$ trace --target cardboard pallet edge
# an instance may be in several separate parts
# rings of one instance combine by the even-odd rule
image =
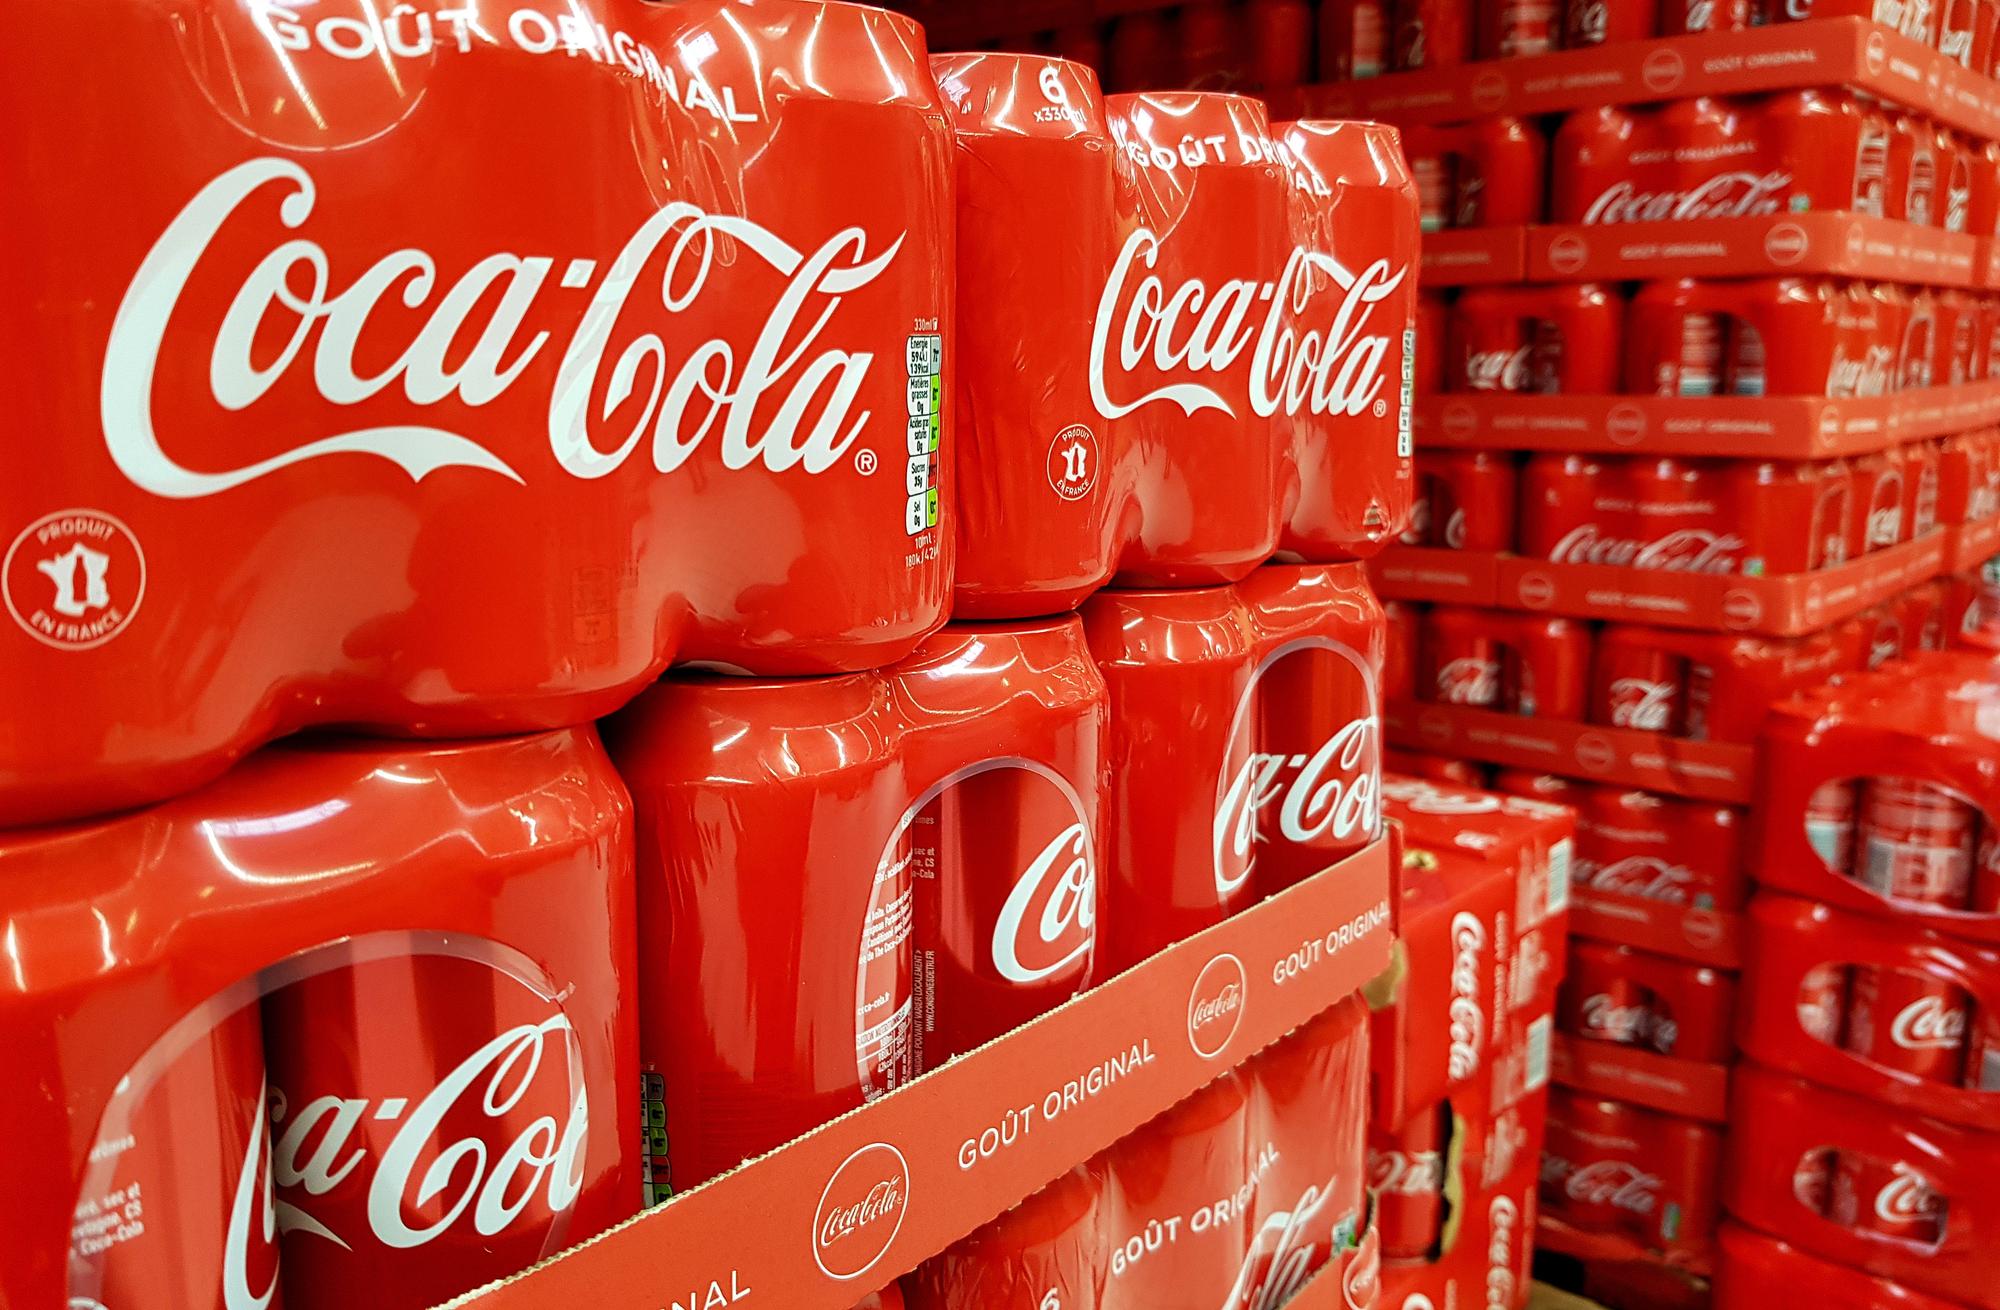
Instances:
[[[447,1305],[484,1310],[585,1303],[602,1310],[660,1310],[663,1305],[710,1304],[702,1289],[757,1291],[792,1310],[843,1310],[961,1238],[1359,988],[1387,964],[1390,938],[1390,843],[1384,840],[1092,990],[1046,1016],[874,1102],[519,1274],[468,1293]],[[857,1160],[901,1171],[892,1232],[863,1268],[828,1267],[818,1240],[822,1211]],[[1233,1021],[1226,1035],[1194,1031],[1197,1002],[1227,994],[1235,986]],[[975,1144],[1012,1111],[1023,1125],[1011,1143],[982,1158]],[[1096,1081],[1099,1091],[1070,1104],[1065,1093]],[[1059,1107],[1054,1120],[1041,1119],[1038,1108],[1052,1099]],[[1115,1080],[1103,1072],[1119,1061],[1131,1061]]]
[[[1728,1120],[1729,1065],[1677,1059],[1638,1048],[1582,1039],[1558,1032],[1552,1045],[1551,1076],[1556,1083],[1593,1096],[1639,1106],[1681,1118],[1722,1125]]]

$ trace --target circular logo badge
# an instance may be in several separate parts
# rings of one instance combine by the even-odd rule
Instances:
[[[1669,91],[1678,86],[1684,78],[1686,70],[1684,60],[1678,52],[1671,50],[1657,50],[1647,55],[1642,65],[1642,79],[1649,89],[1662,92]]]
[[[1572,273],[1582,268],[1588,256],[1588,244],[1582,237],[1573,233],[1565,233],[1555,238],[1547,247],[1547,257],[1552,268],[1562,273]]]
[[[1089,494],[1097,483],[1100,464],[1099,446],[1094,435],[1088,427],[1078,424],[1066,428],[1056,434],[1048,451],[1047,473],[1051,487],[1063,501],[1076,501]]]
[[[1191,992],[1188,1009],[1188,1033],[1193,1050],[1204,1059],[1215,1059],[1227,1049],[1240,1027],[1247,989],[1247,977],[1241,961],[1234,955],[1225,953],[1214,958],[1204,967]]]
[[[1556,593],[1555,582],[1547,574],[1531,573],[1521,577],[1517,590],[1518,599],[1522,605],[1535,610],[1545,609],[1553,603]]]
[[[1643,410],[1633,404],[1620,404],[1614,406],[1608,411],[1606,421],[1606,433],[1611,443],[1622,446],[1634,446],[1640,443],[1647,431],[1647,420]]]
[[[1574,754],[1579,764],[1592,773],[1604,773],[1614,766],[1617,759],[1616,751],[1608,739],[1598,734],[1586,734],[1575,741]]]
[[[1753,593],[1739,589],[1733,589],[1723,596],[1722,611],[1725,625],[1737,629],[1749,628],[1759,622],[1763,615],[1763,607],[1759,598]]]
[[[881,1142],[860,1148],[838,1167],[826,1186],[816,1210],[812,1237],[815,1262],[828,1277],[844,1282],[862,1276],[883,1258],[899,1233],[908,1208],[910,1187],[908,1162],[897,1148]]]
[[[1510,97],[1510,88],[1507,78],[1497,71],[1485,70],[1475,77],[1470,89],[1470,93],[1475,107],[1486,112],[1494,111],[1505,105]]]
[[[36,640],[60,650],[87,650],[107,643],[127,627],[140,609],[146,586],[145,558],[135,536],[125,524],[109,514],[89,509],[70,509],[44,515],[17,535],[0,565],[0,590],[15,621]]]
[[[1441,428],[1447,438],[1457,441],[1469,440],[1478,433],[1478,414],[1469,404],[1455,403],[1446,406],[1442,413]]]
[[[1777,225],[1768,231],[1765,240],[1765,250],[1769,259],[1776,265],[1787,266],[1798,263],[1809,252],[1810,242],[1807,232],[1796,223],[1785,222]]]
[[[1721,942],[1724,931],[1723,920],[1718,912],[1704,909],[1690,909],[1683,919],[1684,935],[1690,944],[1703,948],[1713,948]]]
[[[1886,42],[1881,30],[1871,30],[1866,39],[1864,49],[1864,57],[1866,65],[1871,75],[1879,75],[1887,63],[1887,53]]]

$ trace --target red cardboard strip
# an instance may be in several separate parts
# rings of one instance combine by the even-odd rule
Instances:
[[[1984,271],[1978,240],[1970,235],[1854,213],[1810,213],[1602,225],[1530,227],[1526,236],[1529,281],[1633,280],[1687,277],[1713,278],[1823,274],[1939,286],[1976,287]]]
[[[2000,552],[2000,517],[1971,524],[1944,527],[1940,571],[1946,574],[1957,574],[1977,568]]]
[[[1385,598],[1490,606],[1497,602],[1499,566],[1503,556],[1438,548],[1391,547],[1368,566],[1377,593]]]
[[[1684,740],[1651,733],[1543,719],[1531,719],[1492,711],[1408,702],[1392,702],[1384,712],[1388,737],[1393,745],[1536,771],[1716,801],[1746,804],[1755,793],[1755,750],[1752,746]]]
[[[1420,283],[1427,287],[1517,283],[1527,280],[1527,229],[1520,227],[1453,229],[1423,235]]]
[[[906,1272],[1350,993],[1387,966],[1391,939],[1389,843],[1382,841],[1306,882],[1179,945],[1042,1018],[864,1108],[526,1272],[450,1303],[485,1310],[589,1305],[596,1310],[654,1310],[754,1302],[800,1310],[842,1310]]]
[[[1985,382],[1862,399],[1815,397],[1730,397],[1690,398],[1489,394],[1420,397],[1413,412],[1417,444],[1428,447],[1620,453],[1637,450],[1667,456],[1810,460],[1871,453],[1902,443],[1973,430],[2000,422],[2000,383]]]
[[[2000,87],[1918,42],[1861,18],[1832,18],[1732,31],[1596,46],[1545,55],[1306,87],[1275,97],[1285,116],[1373,118],[1404,124],[1461,122],[1497,112],[1532,115],[1603,105],[1754,93],[1804,87],[1851,85],[1889,102],[1917,109],[1984,138],[2000,135]]]
[[[1675,1059],[1639,1048],[1582,1040],[1557,1032],[1551,1047],[1551,1077],[1558,1083],[1597,1097],[1625,1102],[1679,1116],[1718,1124],[1727,1123],[1729,1066]]]
[[[1742,969],[1745,926],[1743,915],[1605,892],[1582,884],[1572,890],[1571,931],[1576,936],[1626,946],[1715,968]]]

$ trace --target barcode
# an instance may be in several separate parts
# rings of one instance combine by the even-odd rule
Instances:
[[[1553,915],[1564,912],[1570,904],[1571,870],[1574,846],[1572,839],[1564,838],[1552,847],[1549,857],[1546,914]]]
[[[1526,1064],[1524,1079],[1524,1092],[1530,1094],[1540,1091],[1549,1082],[1553,1016],[1544,1015],[1529,1026],[1527,1037]]]

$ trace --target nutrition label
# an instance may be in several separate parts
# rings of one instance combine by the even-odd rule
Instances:
[[[910,335],[906,343],[908,374],[908,454],[905,527],[907,535],[915,537],[937,526],[939,519],[938,469],[943,393],[941,336],[935,333]]]
[[[649,1208],[670,1200],[673,1194],[670,1183],[666,1118],[663,1074],[645,1071],[642,1075],[642,1126],[644,1145],[641,1162],[644,1205]]]

